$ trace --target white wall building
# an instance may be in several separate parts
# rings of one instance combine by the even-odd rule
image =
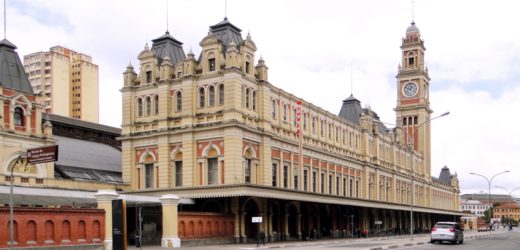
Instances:
[[[462,211],[469,211],[473,214],[477,215],[478,216],[484,216],[484,210],[485,212],[488,208],[489,210],[490,205],[477,200],[461,200],[460,205],[461,212]]]

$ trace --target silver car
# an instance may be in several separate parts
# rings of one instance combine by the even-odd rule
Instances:
[[[463,230],[458,223],[454,222],[437,222],[431,231],[431,243],[447,241],[451,242],[455,244],[460,243],[458,244],[463,244],[464,239]]]

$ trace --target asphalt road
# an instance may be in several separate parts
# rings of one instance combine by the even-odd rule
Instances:
[[[456,245],[447,243],[441,244],[430,244],[419,247],[415,246],[414,249],[427,250],[442,250],[446,249],[467,250],[520,250],[520,234],[518,231],[516,232],[480,238],[472,239],[466,239],[462,245]]]

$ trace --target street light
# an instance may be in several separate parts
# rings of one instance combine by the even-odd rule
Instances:
[[[423,122],[416,126],[411,134],[411,138],[407,130],[400,126],[395,124],[380,122],[382,121],[375,121],[384,124],[391,125],[402,130],[406,137],[406,143],[408,151],[410,155],[410,171],[411,179],[410,196],[409,194],[410,202],[410,233],[411,239],[409,240],[414,240],[413,227],[413,206],[414,200],[413,196],[414,182],[414,176],[413,161],[412,157],[413,153],[412,145],[415,141],[414,139],[415,135],[418,131],[419,128],[428,123],[438,118],[446,116],[450,114],[450,112],[446,112],[440,115],[429,119]]]
[[[488,203],[490,207],[489,215],[490,221],[491,223],[492,207],[493,207],[490,201],[491,191],[491,183],[493,179],[497,176],[501,174],[508,173],[511,171],[507,170],[493,175],[491,179],[488,179],[486,176],[472,172],[469,174],[474,175],[480,176],[484,178],[485,178],[488,183]],[[491,235],[491,230],[490,233]]]
[[[520,189],[520,187],[513,188],[510,192],[509,189],[503,187],[497,186],[494,187],[499,188],[504,190],[509,193],[510,199],[508,201],[508,223],[511,224],[511,213],[510,215],[511,205],[512,193],[517,190]]]

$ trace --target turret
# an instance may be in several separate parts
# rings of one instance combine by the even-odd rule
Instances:
[[[124,85],[125,87],[133,85],[135,80],[137,76],[131,63],[130,62],[126,69],[123,73],[124,77]]]
[[[263,81],[268,82],[268,68],[265,63],[264,59],[261,56],[255,68],[257,73],[257,77],[259,81]]]

